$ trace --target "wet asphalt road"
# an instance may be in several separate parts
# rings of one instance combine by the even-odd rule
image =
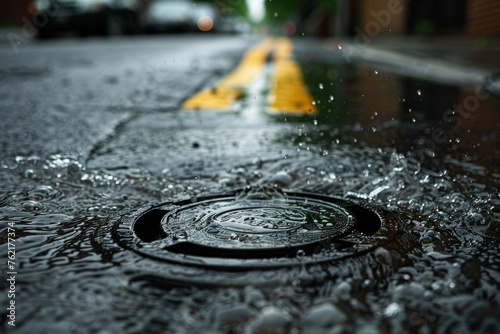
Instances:
[[[0,157],[2,252],[8,248],[5,235],[10,223],[15,223],[19,290],[16,320],[21,333],[59,333],[266,332],[342,333],[457,332],[495,333],[498,329],[499,289],[499,140],[499,98],[477,90],[477,86],[412,78],[372,64],[345,63],[338,46],[307,39],[295,42],[295,54],[318,111],[316,116],[269,115],[268,110],[272,58],[267,61],[263,75],[228,112],[182,111],[181,103],[204,87],[212,87],[237,65],[248,48],[262,39],[254,36],[170,35],[156,36],[75,39],[69,38],[29,42],[16,55],[8,43],[0,44]],[[315,266],[312,254],[287,254],[301,265],[281,270],[251,270],[244,273],[163,263],[135,253],[117,244],[114,228],[121,217],[162,202],[183,201],[194,204],[206,194],[239,189],[248,185],[281,187],[295,191],[352,198],[399,217],[400,238],[363,254],[352,251],[352,259]],[[474,112],[445,114],[454,104],[464,107],[475,98],[480,102]],[[8,304],[4,280],[0,302]],[[0,325],[9,330],[5,311]]]
[[[161,170],[170,153],[181,157],[183,149],[201,146],[199,140],[207,140],[201,147],[208,147],[207,155],[219,154],[221,149],[234,136],[233,145],[240,156],[267,151],[266,145],[255,145],[260,139],[250,131],[239,131],[235,129],[256,129],[284,125],[285,132],[294,133],[294,126],[286,127],[287,115],[272,117],[266,116],[270,73],[266,74],[265,82],[247,92],[247,96],[223,116],[208,112],[182,112],[181,103],[203,88],[212,87],[237,65],[245,51],[261,39],[256,36],[208,36],[179,35],[75,39],[34,40],[20,46],[17,52],[4,40],[0,52],[2,62],[0,70],[1,153],[2,162],[12,161],[16,156],[46,156],[58,153],[78,154],[93,167],[142,167],[154,171]],[[471,85],[456,86],[446,83],[446,67],[438,83],[401,76],[401,66],[394,66],[395,75],[391,74],[391,66],[369,65],[361,58],[359,68],[348,66],[356,63],[350,52],[347,58],[335,47],[319,41],[305,39],[295,45],[295,54],[302,66],[309,90],[317,101],[319,112],[314,123],[331,130],[358,125],[360,139],[379,146],[387,145],[402,150],[411,150],[422,145],[421,134],[430,144],[432,149],[465,153],[470,150],[484,150],[483,157],[494,154],[494,144],[488,140],[482,145],[475,144],[485,133],[496,134],[499,128],[496,97],[477,99],[477,79],[471,79]],[[430,121],[425,133],[417,132],[405,137],[376,129],[379,124],[401,121]],[[445,113],[455,105],[462,106],[470,95],[480,103],[480,111],[472,114],[466,110],[454,116]],[[463,128],[462,134],[471,139],[453,143],[453,137],[440,134],[442,130]],[[288,122],[310,125],[314,118],[292,118]],[[195,130],[201,137],[184,138],[182,128]],[[407,61],[408,73],[430,72],[420,70]],[[215,127],[227,132],[220,136],[206,130]],[[107,145],[111,146],[107,151],[114,150],[114,156],[102,157]],[[488,72],[480,71],[474,78]],[[116,144],[122,151],[112,149]],[[164,148],[154,147],[161,142]],[[380,75],[377,67],[384,68]],[[350,61],[339,67],[345,59]],[[471,134],[470,128],[479,131]]]
[[[103,39],[58,39],[42,42],[34,40],[19,48],[17,55],[6,41],[0,51],[2,61],[0,73],[2,79],[0,85],[2,130],[1,160],[12,158],[18,155],[45,155],[57,152],[78,152],[87,157],[96,145],[114,133],[117,126],[136,116],[151,113],[163,113],[178,110],[181,101],[235,66],[244,50],[251,42],[252,38],[239,37],[174,35],[169,36]]]

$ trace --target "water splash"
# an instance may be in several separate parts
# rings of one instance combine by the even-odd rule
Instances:
[[[8,187],[18,179],[24,185],[7,188],[2,192],[0,217],[1,229],[14,220],[23,234],[19,238],[20,260],[23,264],[23,291],[18,298],[26,300],[35,292],[44,306],[42,311],[37,303],[26,306],[31,318],[20,315],[20,323],[52,331],[86,328],[87,332],[108,331],[193,331],[205,326],[221,330],[235,328],[244,332],[264,329],[297,330],[325,330],[331,328],[333,319],[337,328],[354,331],[410,328],[423,331],[445,332],[451,328],[497,330],[498,322],[493,311],[498,310],[498,280],[494,268],[498,267],[496,239],[490,234],[495,225],[494,207],[498,207],[498,200],[484,184],[446,168],[426,169],[413,157],[389,150],[358,147],[337,143],[320,159],[312,152],[302,151],[290,159],[262,159],[257,163],[231,166],[195,179],[181,180],[170,176],[169,171],[155,174],[139,169],[115,170],[88,169],[79,157],[62,156],[38,157],[21,157],[11,166],[2,166],[0,172]],[[242,200],[253,201],[263,198],[280,201],[284,199],[265,186],[279,186],[287,189],[362,199],[374,206],[395,212],[402,217],[405,230],[411,232],[396,243],[381,247],[360,257],[322,268],[308,267],[308,261],[299,248],[293,255],[294,260],[305,264],[282,274],[273,272],[241,273],[230,277],[233,284],[246,281],[280,281],[279,288],[233,287],[229,285],[204,289],[202,284],[210,284],[216,277],[205,271],[174,267],[166,271],[165,266],[120,248],[109,235],[109,216],[126,214],[162,201],[185,199],[196,205],[201,195],[248,184],[260,186],[260,192],[244,194]],[[224,232],[232,243],[251,243],[251,233],[231,223],[235,215],[248,213],[232,211],[216,217],[228,223]],[[287,220],[302,222],[301,209],[296,217],[288,210],[284,221],[276,221],[276,228],[289,228]],[[175,278],[181,273],[186,284],[180,287],[158,279],[158,273]],[[173,234],[178,241],[191,239],[192,232],[182,229]],[[479,325],[473,328],[467,317]],[[54,270],[61,274],[55,281]],[[308,130],[301,127],[302,136]],[[148,320],[136,321],[138,316]]]

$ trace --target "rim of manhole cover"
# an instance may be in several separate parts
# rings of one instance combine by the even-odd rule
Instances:
[[[381,216],[380,211],[345,199],[318,194],[283,191],[268,187],[249,187],[228,192],[161,204],[118,220],[113,229],[113,235],[118,244],[144,256],[180,264],[238,270],[282,267],[332,261],[366,252],[395,237],[399,230],[399,220],[391,215]]]

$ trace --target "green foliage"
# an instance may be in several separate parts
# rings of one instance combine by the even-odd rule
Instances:
[[[276,24],[280,24],[286,21],[291,19],[295,13],[296,13],[307,4],[311,0],[295,0],[291,1],[283,0],[265,0],[265,4],[266,12],[265,19],[266,23]]]
[[[337,0],[265,0],[266,14],[265,21],[269,24],[281,24],[296,17],[303,9],[308,8],[315,11],[318,10],[325,13],[334,14],[337,6]]]
[[[427,37],[432,35],[436,32],[436,28],[434,23],[428,20],[420,20],[417,24],[416,23],[415,32],[419,35],[423,37]]]

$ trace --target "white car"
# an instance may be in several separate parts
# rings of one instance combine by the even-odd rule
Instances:
[[[190,1],[176,0],[169,1],[167,0],[157,0],[150,4],[146,12],[145,18],[147,31],[152,32],[185,32],[208,31],[215,31],[219,22],[217,12],[212,5],[203,3],[195,3]]]

